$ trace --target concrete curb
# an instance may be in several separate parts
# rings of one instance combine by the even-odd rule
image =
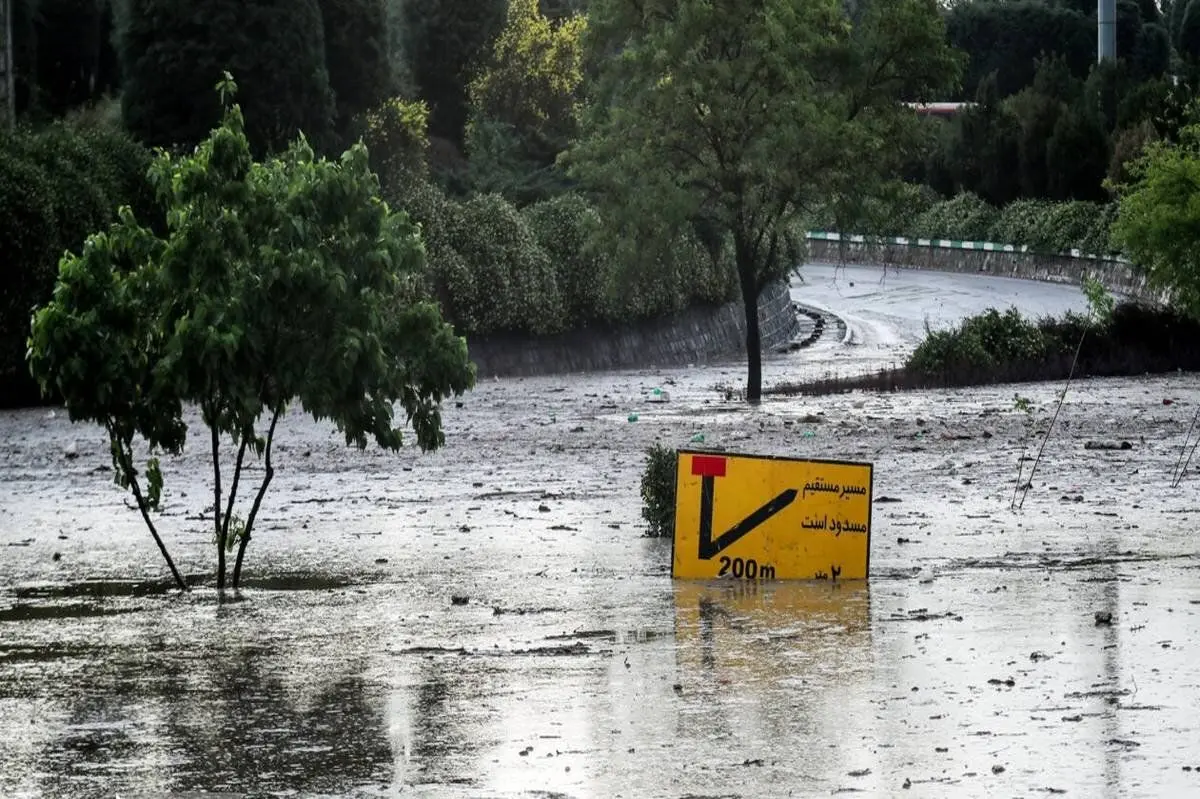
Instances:
[[[1079,253],[1045,254],[1023,247],[986,242],[871,237],[819,231],[807,233],[809,262],[842,263],[1015,278],[1080,286],[1087,279],[1094,279],[1113,294],[1158,304],[1169,304],[1171,293],[1151,287],[1146,274],[1126,259],[1104,258]]]

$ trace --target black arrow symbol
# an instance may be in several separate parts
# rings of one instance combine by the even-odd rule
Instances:
[[[796,489],[787,489],[736,524],[714,541],[712,537],[712,527],[715,480],[712,476],[702,476],[701,493],[699,550],[699,560],[710,560],[722,551],[733,544],[791,504],[799,494]]]

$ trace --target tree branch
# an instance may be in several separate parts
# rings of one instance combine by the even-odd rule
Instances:
[[[243,465],[244,458],[248,443],[247,430],[242,430],[241,439],[236,459],[233,478],[226,503],[225,517],[222,526],[221,539],[228,542],[230,520],[233,515],[233,510]]]
[[[221,472],[219,454],[219,434],[216,417],[210,410],[211,406],[205,409],[204,414],[210,427],[211,439],[212,460],[214,472],[214,526],[218,555],[218,590],[223,590],[225,582],[225,541],[222,531],[221,508],[222,491],[221,486]]]
[[[114,424],[110,421],[106,425],[111,441],[117,450],[119,465],[128,480],[141,514],[153,538],[165,560],[179,588],[184,591],[190,590],[177,568],[158,532],[149,514],[149,505],[142,494],[132,462],[131,455],[126,451],[123,440],[116,434]]]
[[[246,549],[251,539],[251,533],[258,512],[265,494],[274,474],[274,470],[271,460],[273,441],[278,421],[284,406],[281,401],[273,410],[265,446],[265,473],[249,514],[239,544],[233,576],[233,587],[236,591],[240,584],[240,578],[244,555]]]

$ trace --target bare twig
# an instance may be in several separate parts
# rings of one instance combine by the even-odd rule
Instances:
[[[1187,466],[1184,462],[1184,458],[1187,453],[1188,445],[1194,430],[1200,417],[1200,405],[1197,408],[1185,437],[1177,463],[1173,472],[1171,486],[1173,488],[1177,488],[1181,483]],[[1190,463],[1191,455],[1188,455],[1187,462]],[[1195,446],[1193,446],[1192,455],[1195,451]],[[1196,440],[1200,444],[1200,437]]]
[[[1081,335],[1067,380],[1047,430],[1036,455],[1027,481],[1022,485],[1018,477],[1018,489],[1022,490],[1020,502],[1016,504],[1016,510],[1021,509],[1029,490],[1032,488],[1032,481],[1056,422],[1065,403],[1065,399],[1073,380],[1085,338],[1090,328],[1090,324]]]

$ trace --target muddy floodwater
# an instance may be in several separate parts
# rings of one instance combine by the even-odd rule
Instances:
[[[280,428],[276,476],[249,552],[243,601],[216,602],[205,452],[198,441],[164,467],[167,489],[160,529],[195,590],[175,593],[152,541],[112,480],[104,435],[48,409],[0,413],[0,797],[297,796],[562,797],[988,796],[1179,797],[1200,795],[1200,474],[1171,489],[1171,478],[1200,396],[1200,381],[1193,375],[1080,382],[1072,388],[1022,510],[1010,511],[1019,458],[1035,453],[1061,385],[1041,385],[899,395],[768,399],[755,409],[727,400],[719,387],[744,379],[736,364],[523,380],[482,377],[478,389],[446,409],[447,448],[432,455],[347,450],[334,430],[294,412]],[[870,582],[866,583],[683,583],[670,580],[670,542],[645,538],[637,483],[649,444],[686,445],[696,433],[726,451],[871,461],[876,471]],[[911,337],[875,298],[847,308],[852,337],[769,361],[766,383],[890,360]],[[832,289],[812,286],[813,306],[835,307]],[[1031,400],[1032,414],[1014,408],[1014,392]],[[665,404],[647,401],[655,387],[669,393]]]

